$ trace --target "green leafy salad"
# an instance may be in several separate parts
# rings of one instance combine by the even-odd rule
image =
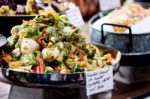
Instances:
[[[113,60],[111,54],[103,54],[103,51],[100,50],[94,45],[86,42],[84,37],[81,34],[80,30],[71,24],[65,16],[61,15],[59,15],[53,11],[47,11],[49,12],[45,12],[45,14],[36,16],[33,20],[25,21],[23,21],[21,25],[14,26],[11,30],[11,35],[12,36],[8,37],[8,42],[6,46],[9,50],[5,51],[3,51],[2,57],[2,61],[8,64],[9,68],[13,70],[22,71],[20,72],[41,73],[48,73],[46,74],[57,73],[66,74],[73,73],[82,72],[106,67],[112,64]]]

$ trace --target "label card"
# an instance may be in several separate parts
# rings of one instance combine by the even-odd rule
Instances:
[[[100,6],[101,11],[105,11],[113,9],[121,6],[121,4],[120,0],[99,0]]]
[[[88,97],[90,95],[92,95],[98,93],[107,91],[113,89],[113,67],[111,66],[107,68],[97,69],[99,70],[90,71],[86,72],[86,87]]]
[[[84,23],[84,21],[80,10],[77,6],[76,8],[72,9],[66,11],[66,15],[71,23],[77,27],[79,27],[83,25]]]

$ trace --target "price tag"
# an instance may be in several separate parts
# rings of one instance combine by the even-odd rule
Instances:
[[[99,70],[90,71],[86,72],[86,87],[88,97],[90,95],[91,95],[102,92],[107,91],[113,89],[113,68],[111,65],[111,67],[99,69]]]
[[[83,25],[84,24],[83,17],[82,17],[80,9],[77,7],[73,9],[71,9],[66,11],[66,15],[71,23],[77,27],[79,27]]]
[[[113,9],[121,6],[121,4],[120,0],[99,0],[100,6],[101,11],[105,11]]]

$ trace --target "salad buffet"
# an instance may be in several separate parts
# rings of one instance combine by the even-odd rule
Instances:
[[[29,86],[33,87],[32,83],[41,84],[37,86],[45,86],[44,84],[49,84],[47,86],[52,86],[60,84],[61,85],[66,85],[68,86],[74,84],[85,84],[85,78],[84,74],[86,71],[90,71],[107,67],[112,66],[114,67],[114,72],[118,71],[119,61],[121,56],[120,52],[111,48],[106,47],[102,45],[96,44],[87,43],[82,35],[80,30],[76,27],[71,24],[66,17],[67,16],[57,14],[55,11],[48,11],[43,14],[37,16],[31,20],[27,21],[24,20],[21,25],[17,25],[12,28],[10,32],[11,36],[7,38],[7,44],[3,48],[1,55],[2,73],[7,79],[18,84],[18,83],[22,85],[29,83]]]
[[[107,97],[112,97],[112,93],[116,96],[112,90],[117,86],[118,88],[118,82],[130,85],[147,81],[150,79],[147,75],[150,75],[149,70],[150,44],[148,43],[150,40],[150,33],[148,27],[148,20],[150,20],[150,10],[149,6],[136,2],[126,3],[118,8],[112,9],[113,10],[102,11],[93,16],[88,23],[90,31],[84,35],[80,29],[72,24],[67,16],[67,11],[79,7],[83,16],[86,9],[92,9],[91,5],[95,2],[103,2],[101,1],[96,1],[92,0],[87,2],[88,8],[84,7],[86,1],[70,0],[72,1],[64,0],[25,0],[21,1],[13,0],[0,0],[0,27],[2,27],[0,30],[0,66],[2,77],[1,75],[0,81],[11,85],[9,96],[10,99],[36,99],[51,99],[49,98],[58,99],[109,99]],[[90,38],[90,42],[85,41]],[[121,90],[119,88],[119,96]],[[75,13],[71,15],[74,17]],[[78,6],[77,3],[81,3]],[[106,28],[105,26],[111,26]],[[94,12],[94,5],[93,10]]]
[[[111,54],[107,54],[103,55],[103,52],[99,50],[95,45],[89,44],[85,42],[85,38],[81,35],[79,30],[68,22],[64,16],[60,16],[54,12],[49,11],[45,15],[41,15],[37,16],[32,20],[28,21],[24,21],[21,25],[14,26],[11,31],[11,35],[8,39],[8,42],[6,46],[8,49],[12,49],[13,50],[5,51],[3,52],[2,59],[4,62],[8,64],[10,69],[17,70],[25,72],[42,73],[71,73],[80,72],[88,70],[93,70],[97,68],[102,68],[112,64],[113,60]]]

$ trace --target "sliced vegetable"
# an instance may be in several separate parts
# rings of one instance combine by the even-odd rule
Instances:
[[[35,41],[32,39],[28,38],[24,38],[21,45],[21,52],[24,54],[28,54],[33,52],[34,51],[38,51],[40,48],[39,44]]]
[[[18,68],[25,65],[23,63],[22,61],[15,61],[13,62],[9,62],[9,66],[12,68]]]
[[[18,57],[21,55],[21,51],[20,48],[17,48],[15,49],[11,52],[13,56]]]
[[[39,73],[43,73],[44,71],[44,66],[45,68],[44,63],[44,61],[41,56],[39,52],[36,57],[36,58],[39,63],[38,67],[39,65]]]
[[[35,55],[32,53],[28,54],[26,54],[21,56],[20,60],[24,63],[25,66],[34,65],[38,65],[38,61],[36,59]]]
[[[32,66],[32,68],[31,68],[34,73],[40,73],[40,67],[38,66]]]
[[[79,61],[83,61],[84,60],[84,56],[82,52],[79,52],[78,55],[79,57]]]
[[[73,52],[70,52],[69,54],[69,58],[73,59],[74,57]]]
[[[108,64],[112,64],[113,60],[111,56],[111,54],[107,54],[106,57],[107,58],[107,62]]]
[[[87,61],[81,61],[79,66],[82,67],[86,67],[88,63]]]
[[[6,53],[5,52],[2,56],[4,61],[8,63],[12,60],[12,58],[10,54]]]

